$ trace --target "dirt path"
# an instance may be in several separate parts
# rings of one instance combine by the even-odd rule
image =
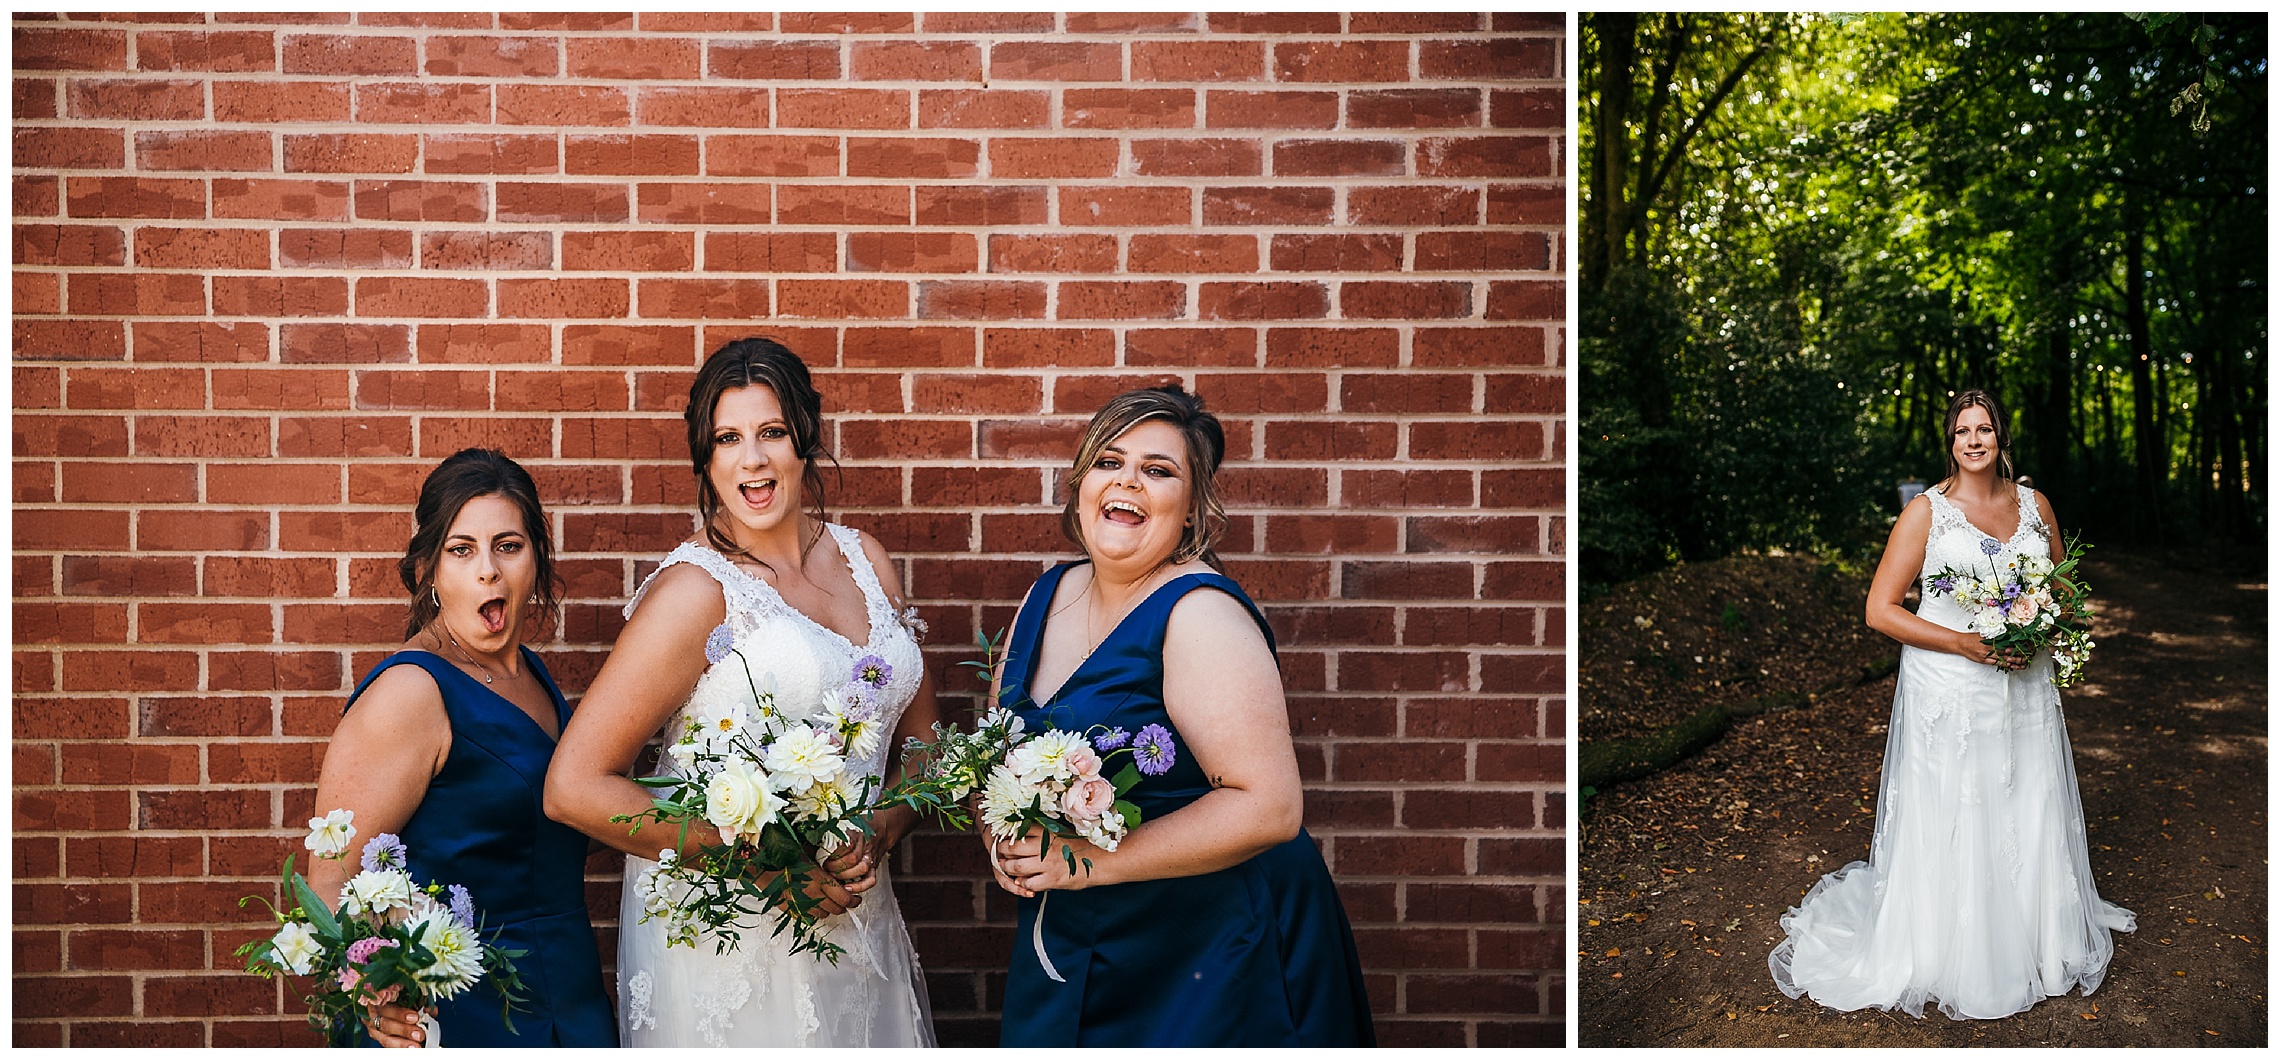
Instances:
[[[1706,751],[1667,772],[1599,794],[1584,807],[1580,886],[1579,1027],[1584,1046],[2262,1046],[2267,1043],[2266,592],[2262,574],[2231,574],[2109,552],[2088,567],[2100,604],[2092,678],[2067,693],[2065,703],[2100,894],[2138,914],[2138,931],[2118,936],[2107,980],[2094,996],[2051,998],[2022,1014],[1998,1021],[1951,1021],[1931,1008],[1923,1019],[1877,1012],[1839,1013],[1781,995],[1769,977],[1765,956],[1781,937],[1778,918],[1824,873],[1866,856],[1894,683],[1889,677],[1801,708],[1744,721]]]

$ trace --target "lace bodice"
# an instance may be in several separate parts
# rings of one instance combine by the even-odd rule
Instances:
[[[677,738],[695,712],[714,697],[733,695],[751,679],[764,688],[772,684],[778,707],[794,720],[821,712],[825,693],[842,689],[854,681],[857,662],[874,656],[890,668],[887,684],[871,698],[877,705],[883,731],[890,735],[868,754],[851,755],[849,765],[855,776],[881,777],[897,743],[890,736],[920,686],[922,661],[916,640],[896,615],[854,529],[834,524],[825,525],[866,600],[867,642],[858,645],[789,605],[770,584],[740,568],[720,553],[698,542],[683,543],[667,556],[624,609],[629,618],[658,575],[678,562],[702,567],[722,586],[727,620],[709,636],[705,654],[711,665],[665,728],[667,742]],[[660,770],[673,769],[667,755]]]
[[[2016,486],[2019,525],[2008,540],[1999,541],[1970,522],[1963,512],[1936,487],[1924,492],[1930,504],[1932,520],[1919,579],[1922,598],[1917,615],[1952,630],[1968,629],[1968,615],[1948,596],[1932,592],[1928,582],[1944,568],[1983,572],[2000,567],[2012,558],[2026,553],[2048,554],[2050,548],[2049,529],[2042,521],[2032,488],[2022,485]],[[1991,553],[1986,546],[1990,541],[1997,546]]]

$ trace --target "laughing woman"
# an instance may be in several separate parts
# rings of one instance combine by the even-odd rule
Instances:
[[[557,591],[546,521],[528,472],[500,452],[468,448],[448,458],[427,477],[415,508],[416,528],[398,568],[410,598],[405,643],[360,681],[329,743],[314,802],[319,811],[349,808],[361,836],[396,833],[408,848],[414,881],[464,885],[502,947],[528,951],[514,962],[528,993],[509,1029],[502,1019],[502,998],[486,983],[436,1006],[442,1041],[452,1046],[616,1046],[618,1037],[583,896],[587,839],[543,813],[544,783],[557,739],[572,712],[538,657],[522,643],[533,622],[553,613]],[[424,1035],[401,1006],[385,1006],[371,1014],[367,1029],[384,1046],[420,1045]],[[319,895],[336,895],[356,867],[352,859],[316,860],[308,880]]]
[[[1120,394],[1092,419],[1065,480],[1064,532],[1087,556],[1041,576],[1016,616],[996,693],[1032,729],[1123,729],[1164,769],[1128,791],[1146,818],[1111,853],[1072,836],[1073,858],[1042,849],[1037,833],[991,845],[999,885],[1020,898],[1016,948],[1005,997],[1001,1044],[1012,1046],[1351,1046],[1375,1043],[1352,934],[1324,862],[1302,828],[1300,780],[1269,627],[1237,584],[1213,569],[1210,549],[1226,522],[1212,486],[1224,447],[1222,429],[1198,399],[1175,386]]]

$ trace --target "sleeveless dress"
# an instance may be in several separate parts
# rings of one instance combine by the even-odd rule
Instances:
[[[641,923],[643,912],[635,883],[656,862],[628,855],[619,918],[620,1019],[626,1047],[728,1046],[915,1047],[936,1044],[922,974],[885,865],[857,908],[823,921],[827,939],[846,949],[835,964],[790,949],[789,935],[771,937],[772,916],[742,921],[739,947],[721,954],[707,936],[696,947],[667,947],[663,920]],[[745,685],[744,664],[728,654],[732,647],[745,653],[755,674],[773,674],[777,706],[795,719],[822,711],[824,694],[849,684],[858,661],[873,656],[891,667],[887,685],[873,697],[888,738],[871,754],[849,756],[848,775],[882,777],[898,747],[891,735],[919,686],[923,664],[916,640],[897,617],[853,529],[827,523],[828,535],[845,560],[866,601],[867,641],[859,646],[788,605],[772,587],[705,545],[685,542],[666,557],[658,571],[684,562],[702,568],[721,585],[728,618],[708,639],[707,656],[713,663],[666,726],[667,739],[676,737],[705,703]],[[631,615],[656,577],[654,573],[624,610]],[[674,767],[668,755],[660,762],[660,776]]]
[[[2006,1017],[2078,987],[2087,996],[2101,984],[2113,949],[2111,931],[2134,931],[2134,914],[2099,898],[2092,875],[2075,772],[2048,651],[2012,674],[1947,653],[1903,645],[1870,857],[1826,876],[1781,921],[1788,937],[1769,954],[1769,969],[1782,992],[1845,1011],[1871,1007],[1917,1014],[1932,1001],[1951,1019]],[[1969,628],[1967,614],[1949,597],[1929,590],[1930,578],[1944,567],[1985,570],[2023,553],[2049,554],[2050,539],[2028,487],[2019,486],[2019,530],[2001,543],[1978,529],[1937,488],[1927,491],[1933,519],[1924,559],[1919,617],[1958,632]]]
[[[1374,1032],[1352,933],[1331,878],[1310,836],[1302,829],[1295,838],[1233,867],[1205,874],[1050,893],[1042,941],[1064,983],[1050,979],[1031,945],[1043,896],[1018,899],[1017,937],[1003,1005],[1002,1046],[1373,1046]],[[1043,706],[1029,697],[1045,617],[1068,563],[1041,576],[1018,613],[1003,665],[1000,697],[1034,732],[1050,726],[1080,731],[1099,723],[1135,732],[1152,723],[1172,731],[1178,759],[1167,773],[1144,779],[1125,796],[1152,822],[1210,792],[1209,783],[1164,707],[1162,654],[1169,615],[1182,596],[1199,589],[1219,590],[1244,603],[1272,647],[1274,638],[1258,609],[1234,582],[1218,574],[1196,573],[1173,578],[1134,608]]]
[[[523,710],[440,656],[407,649],[381,660],[348,698],[350,708],[377,676],[396,665],[418,665],[435,679],[451,725],[451,745],[444,767],[429,783],[421,804],[397,834],[409,850],[408,869],[416,883],[460,884],[469,890],[488,942],[527,953],[513,962],[526,988],[522,1008],[511,1013],[513,1033],[501,1021],[502,1000],[488,977],[457,997],[436,1003],[443,1047],[563,1046],[608,1048],[618,1045],[613,1008],[603,983],[596,939],[588,918],[583,877],[589,842],[583,834],[544,815],[543,789],[555,743]],[[560,726],[567,725],[572,711],[536,654],[524,646],[521,658],[546,688]],[[376,1045],[359,1028],[357,1045]]]

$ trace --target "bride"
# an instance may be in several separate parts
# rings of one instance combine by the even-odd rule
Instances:
[[[739,947],[722,954],[708,935],[695,946],[667,947],[663,921],[644,922],[635,882],[679,831],[652,826],[635,835],[611,817],[648,809],[651,795],[627,777],[641,748],[662,729],[672,738],[712,696],[725,695],[733,648],[774,678],[778,704],[794,717],[822,709],[823,697],[854,680],[858,669],[886,686],[876,697],[882,723],[894,736],[869,755],[851,754],[848,772],[891,780],[888,757],[909,736],[927,734],[938,713],[915,639],[899,618],[900,586],[883,548],[866,534],[823,521],[819,458],[825,457],[819,396],[798,356],[769,339],[744,339],[718,349],[697,372],[686,414],[697,481],[700,535],[668,554],[627,607],[628,621],[557,748],[546,791],[547,813],[627,853],[618,942],[620,1035],[624,1046],[932,1046],[934,1037],[921,973],[885,868],[896,842],[918,822],[913,812],[896,807],[873,815],[873,831],[823,864],[831,877],[808,888],[826,914],[825,937],[845,949],[836,964],[790,949],[790,934],[771,937],[769,920],[744,924]],[[690,824],[684,854],[720,837],[702,820]]]
[[[1844,1011],[1870,1007],[1918,1014],[1931,1001],[1952,1019],[2006,1017],[2078,987],[2087,996],[2101,984],[2113,949],[2111,931],[2134,931],[2134,914],[2099,898],[2089,865],[2082,808],[2048,651],[2027,659],[1997,653],[1966,627],[1966,615],[1949,597],[1927,591],[1914,615],[1901,605],[1908,586],[1945,567],[1979,568],[2031,550],[2063,562],[2064,550],[2048,500],[2013,480],[2003,415],[1990,394],[1971,389],[1958,394],[1947,411],[1948,478],[1907,505],[1893,530],[1870,591],[1867,624],[1903,643],[1870,857],[1824,877],[1781,921],[1788,937],[1769,954],[1770,971],[1782,992]]]
[[[1903,1010],[1920,1018],[1927,1000],[1953,1019],[1998,1019],[2079,986],[2088,995],[2104,980],[2116,930],[2136,930],[2136,916],[2098,897],[2082,825],[2082,803],[2047,651],[2026,660],[1995,652],[1966,626],[1962,607],[1929,589],[1914,614],[1901,606],[1909,585],[1945,568],[1978,568],[2032,551],[2067,558],[2049,501],[2013,480],[2003,410],[1982,390],[1964,390],[1947,407],[1947,477],[1900,512],[1867,599],[1867,625],[1903,644],[1870,858],[1828,874],[1780,922],[1788,936],[1767,960],[1780,991],[1844,1010]]]

